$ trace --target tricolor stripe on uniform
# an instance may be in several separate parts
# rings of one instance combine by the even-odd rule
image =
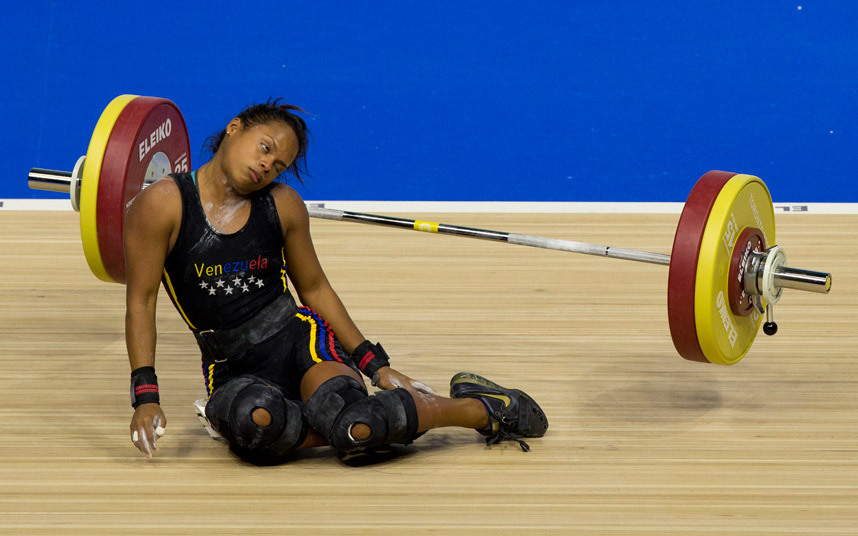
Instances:
[[[211,397],[214,389],[214,375],[215,363],[202,363],[202,367],[204,378],[207,397]]]
[[[281,279],[283,283],[283,289],[284,293],[288,292],[287,273],[287,269],[285,255],[285,246],[281,248],[282,267],[280,271],[281,273]]]
[[[336,351],[334,334],[327,322],[323,319],[314,311],[306,307],[301,307],[296,314],[297,318],[311,325],[310,336],[310,348],[311,358],[317,363],[324,361],[335,361],[342,362]]]

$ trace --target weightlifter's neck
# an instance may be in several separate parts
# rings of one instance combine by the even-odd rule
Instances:
[[[225,173],[221,169],[214,159],[198,169],[196,173],[196,178],[201,197],[216,205],[222,205],[226,203],[232,203],[247,199],[231,187]]]

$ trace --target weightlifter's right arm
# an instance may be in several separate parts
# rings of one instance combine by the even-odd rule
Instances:
[[[154,372],[156,340],[156,302],[165,260],[181,221],[181,202],[178,189],[172,179],[161,179],[138,194],[127,211],[124,222],[124,247],[126,266],[126,312],[125,327],[126,343],[132,375],[132,403],[136,406],[130,425],[131,439],[135,446],[149,458],[157,449],[156,441],[166,425],[166,418],[160,406],[157,394],[157,380]]]

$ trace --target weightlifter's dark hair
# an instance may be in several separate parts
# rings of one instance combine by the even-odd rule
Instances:
[[[258,124],[267,124],[274,121],[280,121],[290,126],[297,136],[299,144],[299,149],[295,160],[283,173],[290,173],[303,183],[303,175],[308,175],[306,163],[306,155],[308,144],[308,137],[309,131],[303,118],[292,112],[308,113],[296,105],[281,103],[281,98],[273,99],[269,98],[264,104],[251,105],[236,116],[241,120],[243,130]],[[208,148],[213,155],[217,152],[226,134],[226,129],[206,139],[204,143],[204,148]]]

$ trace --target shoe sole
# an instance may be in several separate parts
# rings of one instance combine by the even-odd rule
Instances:
[[[468,372],[459,372],[451,378],[450,385],[451,389],[455,385],[461,383],[471,383],[485,387],[501,390],[510,390],[477,374]]]

